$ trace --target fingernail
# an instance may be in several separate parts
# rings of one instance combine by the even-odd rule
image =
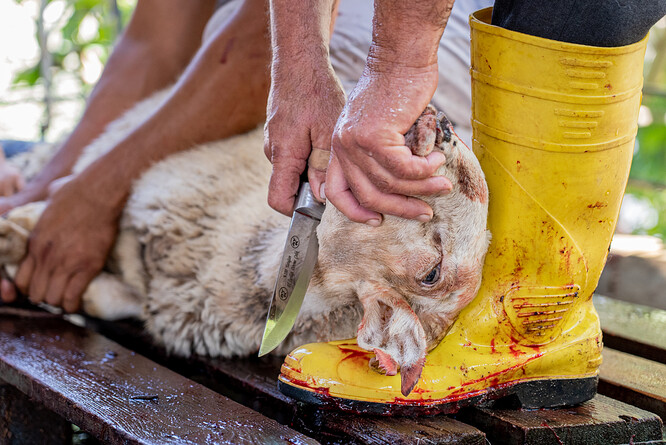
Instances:
[[[326,200],[325,189],[325,183],[323,183],[320,185],[319,194],[321,199],[325,201]]]
[[[432,215],[428,214],[420,214],[416,219],[421,222],[427,222],[431,220],[432,219]]]
[[[367,220],[366,223],[367,224],[374,227],[377,227],[381,225],[381,220],[372,218],[374,219]]]
[[[440,182],[438,185],[440,186],[440,190],[438,194],[438,195],[442,195],[449,194],[452,190],[452,186],[451,182],[447,179],[443,177],[442,176]]]

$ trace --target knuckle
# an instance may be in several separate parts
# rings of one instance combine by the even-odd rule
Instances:
[[[376,195],[363,194],[356,197],[360,205],[365,208],[371,210],[376,210],[379,204],[379,200],[377,199]]]
[[[367,176],[371,183],[380,190],[386,192],[392,192],[395,188],[394,182],[380,174],[375,173],[370,171]]]
[[[289,213],[287,212],[289,211],[285,210],[286,207],[283,199],[274,195],[269,194],[268,199],[268,203],[270,207],[279,212],[285,214]]]

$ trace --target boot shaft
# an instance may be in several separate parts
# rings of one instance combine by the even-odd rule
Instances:
[[[646,40],[621,48],[601,48],[557,42],[513,32],[490,25],[491,8],[472,15],[472,80],[474,148],[484,170],[490,192],[488,224],[493,237],[486,261],[481,296],[488,299],[496,316],[509,324],[506,333],[527,345],[547,344],[579,323],[592,308],[590,300],[604,265],[628,177],[636,132],[642,85],[642,67]]]

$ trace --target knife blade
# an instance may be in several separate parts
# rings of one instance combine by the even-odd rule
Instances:
[[[286,337],[293,327],[303,301],[316,263],[318,251],[318,243],[316,235],[316,229],[321,219],[325,206],[314,199],[309,182],[302,182],[300,187],[295,206],[281,261],[259,353],[260,357],[275,349]]]

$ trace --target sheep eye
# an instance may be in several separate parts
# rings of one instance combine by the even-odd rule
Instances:
[[[421,283],[426,286],[432,286],[437,283],[440,277],[441,263],[440,263],[428,273],[428,275],[423,279]]]

